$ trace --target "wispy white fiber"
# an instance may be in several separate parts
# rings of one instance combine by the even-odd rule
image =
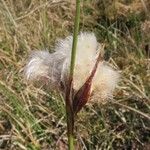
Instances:
[[[94,65],[95,59],[96,59],[97,49],[99,45],[94,34],[92,33],[81,33],[78,37],[78,42],[77,46],[76,61],[74,73],[74,89],[77,90],[81,87],[86,80],[87,76],[88,77],[91,70]],[[73,38],[71,35],[63,40],[59,40],[56,44],[55,51],[56,51],[54,55],[57,55],[57,57],[61,57],[65,59],[63,69],[60,71],[62,71],[62,75],[65,75],[69,70],[69,66],[70,62],[72,45]]]
[[[93,81],[93,98],[96,100],[101,100],[101,101],[106,99],[108,98],[112,98],[112,94],[114,89],[115,89],[117,82],[118,84],[119,77],[119,73],[106,64],[104,63],[106,62],[101,62],[99,66]]]
[[[50,84],[52,88],[55,87],[59,88],[58,87],[60,82],[60,77],[59,62],[55,60],[55,56],[54,58],[52,53],[51,55],[48,51],[33,51],[30,55],[27,63],[24,70],[24,74],[27,80],[30,81],[35,81],[40,80],[46,79],[44,80]]]
[[[67,77],[68,77],[70,65],[70,62],[72,46],[73,37],[69,36],[64,39],[61,39],[57,41],[54,49],[55,52],[50,54],[48,51],[37,51],[33,52],[29,58],[29,60],[25,68],[25,75],[28,80],[32,80],[33,81],[38,79],[39,81],[41,77],[46,77],[52,88],[53,86],[54,85],[60,89],[65,86]],[[87,33],[80,33],[78,36],[77,52],[76,57],[76,61],[74,73],[74,89],[77,91],[83,85],[90,73],[95,63],[98,51],[99,44],[96,39],[95,35],[93,33],[89,33],[85,32]],[[117,72],[113,69],[103,62],[101,62],[98,68],[92,84],[93,95],[95,95],[95,97],[100,98],[106,99],[106,98],[111,96],[114,89],[118,81],[119,76]]]
[[[37,78],[44,77],[48,77],[48,76],[50,61],[51,56],[48,51],[35,51],[33,52],[32,52],[30,56],[27,64],[25,68],[25,76],[27,80],[36,80]]]

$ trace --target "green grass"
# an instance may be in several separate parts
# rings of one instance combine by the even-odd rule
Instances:
[[[0,94],[0,149],[21,150],[42,150],[66,148],[67,141],[64,102],[62,98],[55,93],[50,93],[48,89],[40,88],[35,87],[26,83],[23,78],[23,67],[30,51],[38,49],[46,49],[53,51],[54,42],[57,38],[61,38],[73,33],[73,25],[75,9],[74,1],[67,1],[53,2],[45,0],[22,0],[18,1],[2,0],[0,2]],[[150,45],[149,27],[145,25],[149,20],[149,13],[142,5],[141,1],[133,3],[129,1],[120,5],[114,5],[110,6],[110,0],[106,1],[84,0],[81,7],[81,16],[80,31],[92,31],[96,34],[98,41],[106,45],[105,52],[106,50],[105,58],[118,69],[120,70],[121,76],[120,82],[114,93],[114,100],[104,104],[88,104],[80,113],[78,117],[75,129],[77,130],[76,135],[77,149],[91,150],[136,149],[148,149],[150,142],[150,67],[149,56],[146,50]],[[133,11],[125,13],[127,8],[127,3]],[[149,1],[144,1],[148,11],[149,9]]]

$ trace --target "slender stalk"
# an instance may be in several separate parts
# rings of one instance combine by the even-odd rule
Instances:
[[[68,146],[69,150],[74,150],[74,120],[73,104],[72,100],[73,102],[73,94],[72,96],[73,90],[73,82],[74,68],[75,64],[76,52],[77,43],[79,27],[80,15],[80,0],[76,0],[76,13],[74,25],[74,29],[73,42],[71,55],[71,59],[70,70],[69,80],[66,91],[66,108],[67,124],[68,140]]]
[[[72,105],[72,80],[70,77],[69,82],[69,83],[67,87],[66,94],[66,110],[67,122],[67,126],[68,142],[68,146],[69,150],[74,150],[74,139],[73,135],[75,134],[73,134],[74,128],[74,115]]]
[[[73,43],[72,48],[71,59],[70,74],[71,77],[73,77],[74,71],[75,62],[76,54],[77,41],[78,37],[79,26],[80,18],[80,0],[76,0],[76,12],[75,21],[74,28]]]

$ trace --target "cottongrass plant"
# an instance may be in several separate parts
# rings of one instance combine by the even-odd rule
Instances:
[[[99,44],[94,34],[95,33],[86,32],[84,33],[80,33],[77,38],[78,42],[76,52],[76,61],[74,69],[72,91],[71,105],[73,113],[73,122],[76,115],[87,102],[88,101],[98,102],[100,103],[107,100],[111,98],[114,89],[117,83],[119,78],[119,74],[103,60],[103,49],[104,49],[103,45]],[[72,36],[69,36],[64,39],[60,39],[55,43],[54,53],[50,53],[47,51],[33,51],[30,56],[26,65],[24,73],[27,80],[32,82],[37,81],[47,84],[52,91],[54,90],[59,92],[64,96],[64,100],[68,89],[69,71],[71,59],[71,53],[73,38]]]
[[[50,54],[48,51],[36,51],[31,54],[28,61],[24,71],[25,76],[27,80],[32,81],[38,81],[48,85],[51,90],[55,90],[63,95],[66,105],[67,128],[68,138],[68,146],[69,150],[74,150],[74,124],[76,115],[89,100],[96,100],[100,102],[105,100],[108,98],[112,97],[112,93],[117,83],[119,78],[119,74],[113,69],[106,64],[103,60],[103,54],[104,46],[98,43],[94,33],[81,33],[78,35],[80,15],[80,0],[76,0],[76,11],[74,27],[74,32],[73,36],[69,36],[64,39],[58,40],[55,45],[54,52]]]

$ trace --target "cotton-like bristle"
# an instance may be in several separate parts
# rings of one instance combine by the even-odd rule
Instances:
[[[89,75],[93,67],[95,62],[97,49],[99,44],[96,39],[95,35],[90,33],[82,33],[79,38],[78,41],[77,52],[76,63],[75,67],[74,78],[75,82],[74,83],[74,87],[75,89],[79,89],[84,83]]]
[[[98,43],[94,34],[92,33],[81,33],[78,37],[78,42],[76,52],[76,61],[74,73],[74,89],[77,90],[81,87],[86,80],[89,75],[90,71],[91,71],[95,61],[97,48],[99,44]],[[64,57],[65,59],[63,66],[64,66],[62,70],[62,75],[67,73],[69,71],[71,54],[72,44],[73,37],[71,35],[63,40],[59,40],[56,45],[55,52],[58,56],[59,57]]]
[[[30,56],[27,65],[25,66],[24,73],[24,74],[27,80],[31,81],[35,81],[39,80],[39,81],[43,80],[52,87],[51,88],[51,89],[58,88],[56,89],[60,88],[61,76],[61,72],[64,59],[61,58],[61,56],[59,57],[54,53],[51,54],[47,51],[33,51]]]
[[[94,99],[102,101],[104,100],[112,97],[112,93],[118,82],[119,78],[119,73],[107,65],[102,62],[99,66],[97,70],[96,74],[93,81],[93,94],[94,92],[93,97]]]
[[[30,56],[27,64],[24,70],[24,73],[27,80],[36,80],[40,77],[48,77],[49,70],[49,66],[51,62],[49,61],[51,58],[51,57],[48,51],[35,51],[33,52],[32,52]]]

